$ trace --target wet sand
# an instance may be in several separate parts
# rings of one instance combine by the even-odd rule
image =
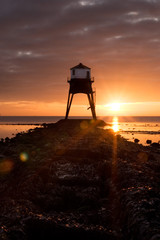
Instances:
[[[115,134],[112,130],[104,130],[98,127],[106,124],[102,121],[95,122],[81,119],[82,120],[62,120],[54,124],[44,124],[42,128],[37,128],[27,133],[19,134],[15,137],[0,143],[0,209],[1,215],[0,220],[1,224],[0,239],[52,239],[56,238],[85,239],[97,239],[156,240],[160,239],[160,166],[160,157],[158,149],[153,147],[145,147],[141,145],[129,142],[120,136]]]

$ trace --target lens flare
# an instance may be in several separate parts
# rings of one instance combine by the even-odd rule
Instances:
[[[83,129],[83,130],[88,128],[88,122],[86,121],[82,121],[80,124],[80,128]]]
[[[22,162],[26,162],[27,161],[29,157],[27,153],[26,152],[22,152],[20,155],[20,159]]]
[[[5,159],[1,161],[0,164],[0,174],[6,174],[10,172],[11,172],[11,171],[13,168],[13,161],[12,161],[9,159]]]

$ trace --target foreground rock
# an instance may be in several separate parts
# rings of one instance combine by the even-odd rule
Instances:
[[[160,194],[159,188],[160,176],[159,174],[160,170],[159,154],[155,152],[149,147],[144,147],[138,144],[128,142],[118,135],[116,135],[110,130],[103,130],[104,121],[92,122],[88,120],[63,120],[53,124],[44,124],[42,128],[37,128],[25,134],[19,134],[14,138],[0,145],[0,201],[1,221],[0,239],[53,239],[67,237],[71,239],[118,239],[153,240],[160,239]]]

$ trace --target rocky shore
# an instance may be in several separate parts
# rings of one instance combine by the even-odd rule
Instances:
[[[0,143],[0,239],[10,240],[51,239],[67,238],[74,239],[82,239],[135,240],[160,240],[160,154],[152,147],[145,147],[141,145],[129,142],[110,130],[104,130],[100,128],[106,124],[102,121],[80,120],[61,120],[54,124],[46,124],[22,134],[18,134],[13,138]]]

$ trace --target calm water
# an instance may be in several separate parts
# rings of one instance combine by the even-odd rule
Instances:
[[[139,143],[145,145],[149,145],[145,142],[148,140],[150,140],[153,142],[160,142],[160,117],[112,117],[112,119],[110,118],[108,118],[109,121],[107,122],[111,124],[111,127],[105,127],[106,129],[108,128],[112,128],[114,132],[115,132],[121,135],[130,141],[134,142],[135,139],[139,139]]]
[[[64,119],[64,117],[60,116],[0,116],[0,139],[3,138],[9,137],[10,138],[14,137],[17,133],[24,132],[28,131],[29,129],[33,129],[36,127],[40,127],[41,124],[46,123],[54,123],[61,119]],[[72,119],[78,118],[76,117],[72,117]],[[77,117],[80,118],[85,118],[83,117]],[[84,117],[87,118],[91,118],[89,117]],[[37,126],[38,125],[40,126]]]
[[[99,117],[99,118],[104,120],[106,123],[110,123],[112,128],[114,132],[121,134],[122,136],[126,138],[130,141],[134,141],[135,137],[139,139],[141,144],[146,145],[146,140],[148,139],[153,141],[151,142],[159,142],[160,140],[160,117]],[[37,127],[36,123],[37,124],[48,123],[54,123],[61,119],[64,119],[64,117],[56,116],[38,116],[34,117],[28,116],[27,117],[21,116],[14,116],[10,117],[0,116],[0,140],[1,138],[10,137],[8,138],[14,137],[17,133],[21,132],[25,132],[30,129]],[[71,117],[72,119],[81,118],[85,118],[83,117]],[[91,117],[84,117],[89,119]]]

